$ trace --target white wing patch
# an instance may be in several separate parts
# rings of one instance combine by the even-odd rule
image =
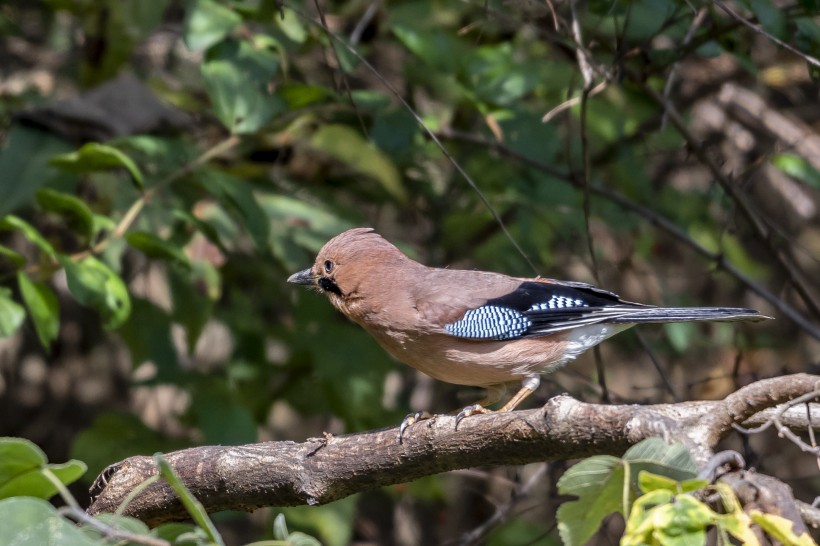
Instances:
[[[559,295],[554,295],[546,302],[533,304],[529,310],[532,311],[542,311],[554,309],[572,308],[579,307],[589,307],[583,300]]]

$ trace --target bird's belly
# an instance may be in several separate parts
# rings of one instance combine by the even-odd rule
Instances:
[[[370,331],[374,338],[396,359],[438,380],[459,385],[486,386],[520,380],[529,375],[550,371],[566,362],[563,340],[553,338],[550,343],[544,343],[542,338],[527,338],[516,340],[500,341],[463,339],[439,334],[409,335],[402,332]]]

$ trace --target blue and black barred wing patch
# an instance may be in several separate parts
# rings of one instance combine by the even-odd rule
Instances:
[[[616,320],[638,307],[622,301],[617,295],[579,283],[568,284],[537,282],[523,282],[513,293],[489,301],[483,306],[469,310],[459,320],[444,325],[445,331],[454,336],[472,339],[505,340],[528,336],[545,335],[586,325]]]
[[[517,338],[527,332],[531,325],[530,320],[522,313],[513,309],[492,305],[487,305],[474,309],[468,310],[460,320],[444,325],[445,330],[453,336],[475,339],[490,339],[501,340]]]

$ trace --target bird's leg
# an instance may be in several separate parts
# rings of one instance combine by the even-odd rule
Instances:
[[[526,377],[523,381],[520,389],[503,407],[498,410],[500,412],[506,412],[513,411],[520,403],[534,392],[540,386],[540,375]]]
[[[470,408],[481,408],[481,410],[477,410],[473,413],[482,413],[484,406],[492,404],[500,400],[507,390],[507,384],[499,384],[486,387],[486,396],[477,402],[458,412],[459,416],[466,410]],[[432,415],[426,411],[419,411],[409,414],[404,418],[401,424],[397,439],[398,443],[402,443],[404,431],[413,424],[420,421],[432,418]],[[452,411],[451,415],[457,413]]]
[[[397,438],[397,442],[400,444],[403,443],[403,436],[404,432],[408,427],[417,422],[428,419],[432,418],[432,414],[426,411],[418,411],[409,414],[402,420]]]
[[[535,391],[540,384],[540,375],[533,375],[525,378],[522,382],[520,390],[501,408],[497,412],[508,412],[514,410],[521,402]],[[456,428],[463,419],[472,415],[479,414],[495,413],[483,406],[487,404],[486,398],[478,403],[466,407],[460,411],[456,417]],[[497,399],[488,403],[496,401]]]

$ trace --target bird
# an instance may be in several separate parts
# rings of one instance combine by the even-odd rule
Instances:
[[[392,357],[440,381],[460,385],[483,387],[487,392],[485,398],[460,410],[456,418],[456,428],[461,420],[475,414],[492,412],[487,407],[501,400],[510,384],[520,388],[497,412],[510,412],[539,387],[541,375],[553,372],[597,344],[637,324],[700,321],[758,321],[770,318],[753,309],[724,307],[660,307],[626,301],[614,293],[583,282],[540,278],[521,278],[493,272],[428,267],[412,259],[370,228],[352,228],[332,238],[319,250],[313,266],[290,276],[286,282],[306,286],[325,294],[334,308],[368,332]],[[409,413],[400,426],[399,442],[408,426],[430,416],[425,412]]]

